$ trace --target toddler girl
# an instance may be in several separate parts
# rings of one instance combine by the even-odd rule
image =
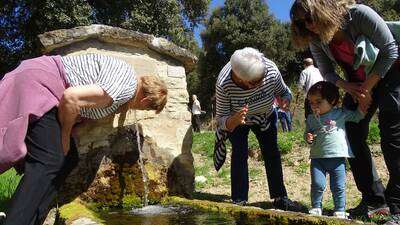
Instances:
[[[311,196],[312,208],[309,213],[315,215],[322,215],[322,198],[326,183],[326,174],[329,173],[330,177],[330,185],[334,201],[334,216],[340,218],[347,218],[345,211],[345,191],[346,175],[345,166],[346,158],[354,157],[348,144],[345,132],[345,122],[350,121],[357,122],[364,117],[364,113],[359,110],[352,111],[336,107],[339,100],[339,93],[338,89],[334,84],[324,81],[320,81],[313,85],[309,90],[307,96],[311,106],[313,113],[307,117],[306,124],[305,139],[311,146],[310,154],[311,162],[311,176],[312,180],[311,187]]]

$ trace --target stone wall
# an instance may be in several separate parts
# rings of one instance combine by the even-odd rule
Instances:
[[[65,55],[72,55],[90,53],[100,53],[116,57],[124,60],[133,66],[137,75],[151,75],[161,77],[167,84],[169,93],[167,107],[158,115],[151,111],[130,111],[96,121],[86,122],[77,129],[77,147],[80,158],[77,169],[74,169],[62,191],[61,199],[68,200],[77,196],[88,201],[94,201],[103,204],[119,205],[124,204],[130,199],[143,196],[143,187],[142,176],[137,163],[139,154],[135,132],[137,123],[141,139],[141,143],[145,166],[148,172],[150,191],[150,200],[155,201],[168,194],[176,194],[186,196],[190,196],[194,189],[194,176],[193,159],[191,153],[192,136],[191,129],[191,116],[187,106],[189,97],[186,88],[186,80],[185,69],[192,69],[196,58],[185,50],[177,47],[164,39],[118,28],[99,25],[93,25],[66,30],[59,30],[46,33],[39,36],[45,53]]]

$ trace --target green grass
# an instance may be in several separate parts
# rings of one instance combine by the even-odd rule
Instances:
[[[380,133],[379,129],[378,124],[376,121],[372,121],[369,125],[369,132],[367,140],[367,142],[369,145],[372,144],[376,144],[380,143]]]
[[[206,156],[212,159],[213,155],[214,145],[214,140],[215,136],[214,132],[204,132],[202,133],[194,133],[193,135],[193,139],[192,152],[195,153],[200,154],[204,156]]]
[[[214,132],[205,132],[201,133],[194,133],[193,138],[193,143],[192,152],[195,153],[200,154],[207,157],[212,159],[213,155],[215,136]],[[299,130],[283,133],[278,132],[278,145],[282,154],[287,154],[296,146],[307,146],[303,138],[303,131]],[[258,149],[260,148],[256,137],[253,132],[249,133],[248,143],[249,149]],[[231,148],[231,145],[229,141],[226,141],[227,150]]]
[[[263,174],[263,170],[261,169],[250,168],[249,171],[249,176],[252,178],[258,177],[262,175]]]
[[[310,166],[308,162],[302,162],[295,168],[295,172],[299,175],[302,175],[307,173],[307,172],[310,168]]]
[[[20,180],[20,176],[17,175],[15,170],[11,169],[0,175],[0,211],[5,211],[8,203],[18,184]]]

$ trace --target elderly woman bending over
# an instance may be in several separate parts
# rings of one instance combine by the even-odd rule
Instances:
[[[274,200],[273,205],[277,208],[287,210],[295,210],[295,205],[288,198],[283,179],[281,160],[281,156],[277,144],[277,114],[273,107],[275,97],[281,98],[281,107],[285,109],[287,108],[291,99],[291,92],[284,82],[278,69],[274,63],[265,57],[256,49],[249,47],[235,51],[230,60],[223,68],[218,77],[216,85],[216,114],[218,122],[217,139],[214,157],[215,166],[217,170],[221,167],[225,159],[226,151],[225,152],[224,138],[228,138],[232,144],[231,183],[231,191],[233,203],[244,205],[248,200],[249,181],[248,174],[248,134],[251,129],[256,136],[262,152],[267,175],[270,197]]]

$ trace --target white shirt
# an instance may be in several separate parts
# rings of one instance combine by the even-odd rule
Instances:
[[[301,90],[302,89],[307,93],[311,86],[320,81],[322,81],[324,80],[318,68],[317,68],[312,65],[310,65],[301,72],[298,84],[298,86]]]
[[[195,100],[192,105],[192,114],[195,115],[200,115],[201,113],[201,109],[200,102],[197,100]]]

